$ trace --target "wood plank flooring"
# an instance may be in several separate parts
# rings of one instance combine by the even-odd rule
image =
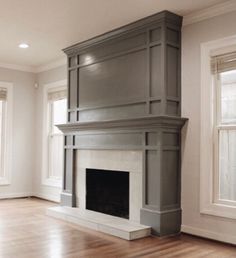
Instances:
[[[179,236],[165,238],[151,237],[133,241],[127,241],[90,230],[46,216],[45,212],[47,208],[56,205],[53,203],[34,198],[28,198],[26,199],[0,200],[0,258],[48,258],[77,258],[81,257],[102,258],[144,257],[153,258],[198,258],[202,257],[211,258],[231,258],[236,257],[236,247],[183,234]]]

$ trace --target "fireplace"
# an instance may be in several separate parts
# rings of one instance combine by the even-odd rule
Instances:
[[[179,233],[181,224],[181,211],[180,196],[181,190],[180,179],[181,129],[187,119],[181,117],[181,31],[182,17],[166,11],[159,13],[130,24],[107,33],[69,47],[64,50],[68,58],[68,123],[57,126],[65,134],[65,167],[63,179],[63,191],[61,195],[61,204],[64,210],[70,207],[86,214],[81,220],[94,211],[99,211],[88,221],[89,226],[100,215],[112,217],[101,213],[112,213],[114,220],[135,222],[152,227],[152,233],[163,236]],[[106,169],[109,177],[115,171],[129,171],[129,203],[124,204],[126,212],[115,213],[120,209],[115,203],[120,202],[115,192],[109,195],[116,200],[108,200],[104,197],[103,188],[107,188],[106,179],[89,179],[87,184],[100,182],[96,187],[88,185],[86,190],[86,179],[93,176],[91,171],[86,172],[86,168],[96,168],[96,173],[101,177]],[[107,219],[101,219],[107,225],[95,228],[108,228]],[[113,232],[111,228],[120,223],[111,223],[109,232]],[[122,191],[113,186],[108,191]],[[115,216],[129,217],[129,220],[119,218]],[[116,184],[111,178],[111,185]],[[112,209],[108,207],[115,205]]]
[[[122,171],[118,171],[95,169],[86,169],[86,209],[95,211],[115,216],[124,218],[129,219],[129,172]]]

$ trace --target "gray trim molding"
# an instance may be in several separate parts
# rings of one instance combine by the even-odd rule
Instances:
[[[181,69],[181,33],[182,17],[166,11],[159,13],[122,27],[99,36],[64,49],[68,59],[68,123],[58,126],[65,136],[65,165],[63,185],[63,191],[61,195],[61,205],[76,207],[76,187],[75,183],[76,173],[76,151],[81,149],[110,150],[142,150],[143,170],[143,206],[140,212],[141,223],[152,227],[153,234],[162,235],[174,234],[180,232],[181,218],[181,207],[180,200],[181,186],[180,182],[181,176],[180,165],[181,129],[187,119],[181,117],[181,89],[180,85]]]
[[[78,131],[91,130],[117,129],[134,129],[149,128],[149,129],[158,127],[175,128],[181,128],[186,121],[188,119],[184,118],[167,116],[151,116],[147,117],[142,117],[127,119],[109,120],[105,121],[83,122],[70,123],[58,125],[58,128],[64,133],[69,133]]]

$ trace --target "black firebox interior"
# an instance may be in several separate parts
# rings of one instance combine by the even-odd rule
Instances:
[[[129,173],[124,171],[116,171],[108,170],[92,169],[88,168],[86,171],[86,209],[95,211],[115,216],[124,218],[129,219]]]

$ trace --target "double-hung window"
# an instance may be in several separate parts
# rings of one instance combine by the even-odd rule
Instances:
[[[11,167],[12,161],[11,163],[12,153],[12,115],[13,109],[12,111],[13,101],[13,86],[11,83],[5,82],[0,82],[0,185],[7,185],[11,183]]]
[[[4,180],[6,172],[5,166],[6,154],[6,128],[7,104],[7,91],[5,88],[1,88],[0,86],[0,182]]]
[[[212,70],[214,78],[214,87],[215,91],[214,106],[214,127],[213,131],[214,137],[214,162],[213,166],[214,170],[214,202],[223,205],[232,206],[236,206],[236,53],[227,54],[216,56],[212,58]]]
[[[63,173],[64,161],[64,137],[62,132],[58,129],[56,125],[66,123],[67,115],[67,92],[65,86],[59,86],[55,84],[46,87],[45,96],[45,124],[44,131],[45,129],[44,140],[44,149],[43,153],[44,157],[43,164],[43,183],[50,186],[54,186],[61,187],[61,182]]]

